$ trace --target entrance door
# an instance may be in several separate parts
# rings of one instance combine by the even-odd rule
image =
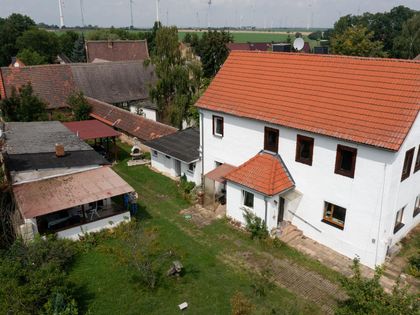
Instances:
[[[277,222],[279,226],[282,221],[283,223],[284,217],[285,199],[282,197],[280,197],[279,200],[278,215],[278,217]]]
[[[176,176],[180,176],[181,174],[181,163],[180,161],[175,159],[174,161],[175,165],[175,170]]]

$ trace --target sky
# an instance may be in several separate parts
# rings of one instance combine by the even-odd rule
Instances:
[[[254,25],[258,27],[289,27],[293,28],[302,27],[332,27],[335,21],[341,16],[348,14],[360,14],[364,12],[381,12],[388,11],[395,6],[403,5],[420,11],[420,0],[405,0],[401,1],[391,0],[213,0],[209,11],[208,0],[160,0],[160,19],[164,25],[176,25],[181,28],[191,26],[207,27],[208,23],[213,27]],[[130,26],[130,0],[82,0],[84,10],[85,24],[97,25],[103,27],[113,27]],[[38,22],[43,22],[49,24],[59,24],[59,0],[0,0],[0,17],[6,17],[12,13],[20,13],[28,15]],[[134,27],[151,27],[156,19],[156,0],[133,0],[133,9]],[[80,0],[61,0],[64,4],[64,20],[66,26],[82,25],[81,20]]]

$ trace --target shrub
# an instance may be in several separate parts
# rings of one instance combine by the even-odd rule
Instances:
[[[82,92],[78,92],[71,95],[69,97],[67,101],[74,113],[74,116],[75,120],[86,120],[90,119],[91,106],[89,104]]]
[[[243,208],[244,213],[243,215],[246,222],[246,228],[251,234],[251,238],[266,239],[268,236],[268,232],[266,224],[263,220],[247,209]]]
[[[409,274],[415,277],[420,277],[420,252],[417,253],[409,258],[409,262],[408,271]]]
[[[240,292],[236,292],[232,297],[230,301],[231,305],[232,313],[232,315],[251,315],[254,308],[254,306],[244,294]]]
[[[190,194],[193,189],[195,188],[196,184],[193,182],[188,181],[186,176],[185,174],[181,176],[180,181],[180,186],[182,190],[185,194]]]

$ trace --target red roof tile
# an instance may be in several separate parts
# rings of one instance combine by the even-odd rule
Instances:
[[[101,138],[113,137],[117,137],[121,134],[112,128],[105,124],[97,120],[83,120],[85,121],[64,122],[63,125],[64,125],[81,139],[84,140],[91,140]]]
[[[120,61],[143,60],[148,59],[149,57],[147,42],[146,40],[119,40],[115,41],[87,41],[86,44],[88,62],[92,62],[96,59],[104,60],[109,61]]]
[[[177,132],[176,128],[151,120],[117,107],[97,100],[89,97],[87,99],[92,108],[91,117],[92,117],[106,124],[119,129],[132,136],[136,137],[142,141],[147,141]]]
[[[286,53],[254,52],[233,51],[207,90],[197,103],[197,107],[269,122],[297,129],[397,151],[403,142],[416,118],[420,108],[420,63],[411,61],[387,59]]]
[[[68,65],[42,65],[38,66],[18,67],[5,67],[1,68],[5,92],[5,97],[10,97],[12,92],[13,87],[17,89],[30,82],[33,88],[35,94],[47,103],[47,108],[51,109],[68,107],[67,100],[68,98],[76,89],[71,69]]]
[[[267,152],[261,152],[225,176],[226,179],[244,186],[269,196],[275,195],[294,187],[296,185],[279,155],[274,155]]]

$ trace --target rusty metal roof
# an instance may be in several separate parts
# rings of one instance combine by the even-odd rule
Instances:
[[[226,163],[217,167],[211,171],[206,174],[205,173],[205,177],[210,179],[214,181],[221,182],[221,183],[225,182],[225,175],[226,175],[235,169],[236,169],[236,167]]]
[[[13,190],[17,205],[23,217],[28,219],[37,217],[51,213],[111,197],[121,195],[135,190],[109,167],[101,167],[96,169],[58,177],[21,184],[13,186]]]
[[[102,138],[113,137],[117,137],[121,134],[112,128],[105,124],[97,120],[83,120],[85,121],[64,122],[63,124],[72,132],[77,135],[80,139],[85,140],[90,140]]]

